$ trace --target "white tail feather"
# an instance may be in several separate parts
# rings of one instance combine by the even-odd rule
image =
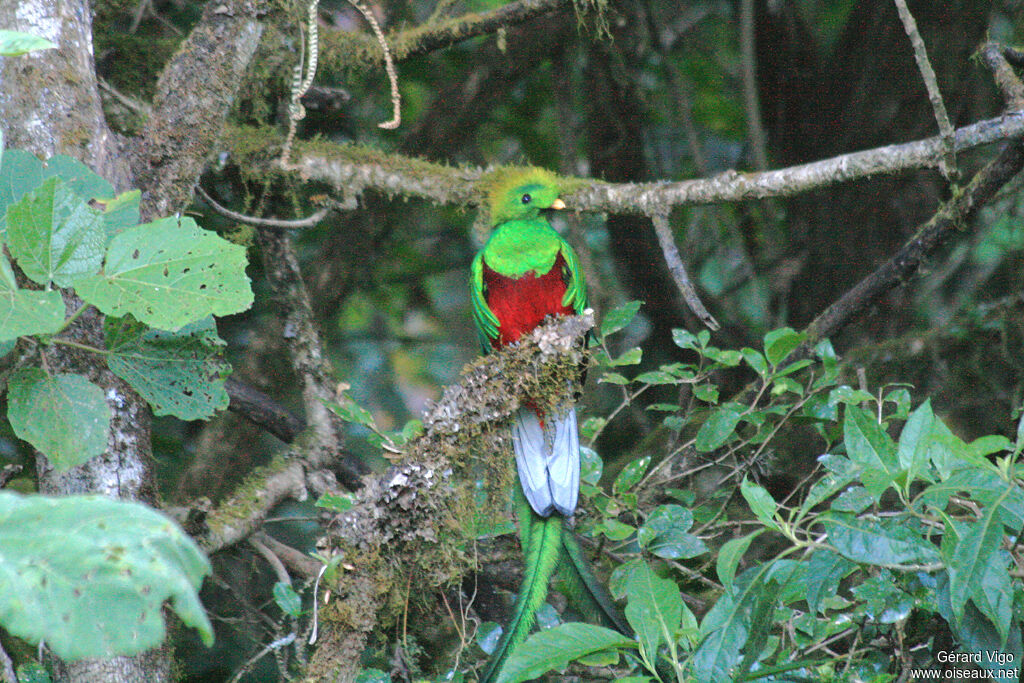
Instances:
[[[579,480],[579,446],[577,420],[574,407],[559,416],[548,416],[542,425],[536,412],[529,408],[521,408],[517,413],[512,428],[512,439],[520,481],[525,497],[537,514],[546,517],[556,511],[567,517],[573,514],[578,500]]]

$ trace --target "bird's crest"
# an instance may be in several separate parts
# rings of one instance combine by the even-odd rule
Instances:
[[[499,224],[505,221],[536,216],[540,210],[550,208],[558,198],[559,190],[558,176],[546,169],[534,167],[512,167],[497,170],[491,173],[482,180],[482,186],[486,193],[486,200],[492,224]]]

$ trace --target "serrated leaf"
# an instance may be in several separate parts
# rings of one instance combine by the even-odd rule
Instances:
[[[66,374],[51,376],[38,368],[21,368],[14,372],[8,381],[8,416],[15,434],[42,452],[57,470],[61,471],[82,463],[106,450],[109,430],[110,412],[102,390],[80,375]]]
[[[298,617],[301,613],[301,598],[291,585],[282,581],[278,581],[273,585],[272,594],[275,602],[280,609],[287,615],[293,617]]]
[[[538,677],[548,671],[565,667],[570,661],[608,649],[629,648],[635,641],[611,629],[577,622],[563,624],[534,634],[515,649],[502,668],[496,683],[519,683]]]
[[[699,429],[695,441],[695,448],[701,452],[708,452],[714,450],[724,444],[733,434],[742,414],[743,407],[735,403],[727,403],[720,406],[712,412]]]
[[[638,313],[643,302],[639,301],[631,301],[609,311],[603,318],[600,329],[600,334],[602,338],[607,336],[624,328],[630,324]]]
[[[57,45],[47,39],[26,33],[8,30],[0,30],[0,56],[7,57],[19,56],[30,52],[57,48]]]
[[[167,601],[185,624],[197,628],[207,646],[213,642],[213,630],[196,593],[210,565],[191,539],[169,519],[143,505],[96,496],[28,497],[0,491],[0,622],[7,631],[33,643],[43,641],[58,657],[67,660],[137,654],[160,644],[165,636],[162,607]]]
[[[106,345],[111,354],[106,358],[111,371],[129,383],[152,407],[155,415],[172,415],[183,420],[207,419],[228,406],[229,398],[223,385],[231,367],[219,356],[225,344],[219,337],[213,319],[209,317],[186,326],[175,332],[151,329],[128,316],[121,318],[107,317],[105,324]]]
[[[0,249],[0,342],[15,340],[18,336],[55,333],[63,326],[65,319],[65,307],[61,294],[56,291],[44,292],[18,289],[13,272],[5,254]]]
[[[738,565],[753,539],[763,533],[765,529],[759,529],[742,537],[730,539],[720,548],[716,564],[716,571],[720,581],[727,589],[731,588],[734,576]]]
[[[70,286],[74,281],[97,272],[102,262],[106,236],[100,214],[92,209],[60,179],[50,177],[37,189],[27,194],[6,209],[7,239],[10,252],[27,277],[39,284],[48,286],[52,282],[62,287]]]
[[[247,309],[254,299],[245,270],[245,248],[231,243],[211,232],[202,229],[189,217],[179,219],[170,217],[125,230],[114,237],[108,247],[102,273],[76,282],[75,289],[82,298],[108,315],[120,317],[129,314],[151,327],[174,330],[211,315],[226,315]]]

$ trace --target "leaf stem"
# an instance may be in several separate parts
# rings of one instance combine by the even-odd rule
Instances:
[[[101,355],[107,356],[111,355],[111,351],[99,348],[65,339],[57,338],[53,338],[51,343],[59,344],[73,348],[94,353]]]
[[[59,330],[54,334],[59,334],[63,332],[71,326],[87,309],[91,307],[91,304],[83,303],[70,317],[69,316]]]

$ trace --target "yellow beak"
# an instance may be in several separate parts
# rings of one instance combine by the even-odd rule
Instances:
[[[556,198],[552,203],[550,208],[554,209],[559,210],[565,209],[566,205],[560,198]]]

